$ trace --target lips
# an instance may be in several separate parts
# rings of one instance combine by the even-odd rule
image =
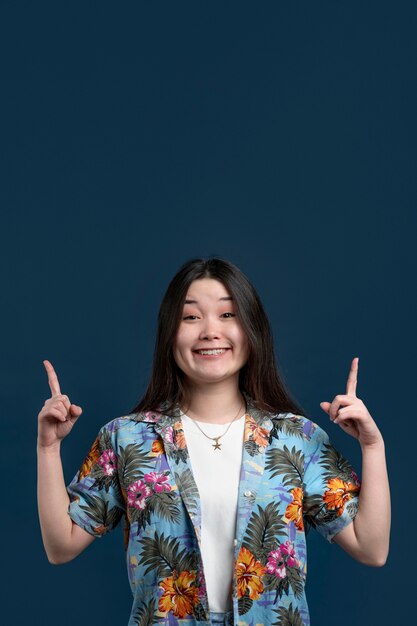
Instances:
[[[218,355],[223,354],[228,350],[230,350],[230,348],[196,348],[198,349],[192,351],[196,353],[196,354],[200,354],[202,356],[214,356]]]

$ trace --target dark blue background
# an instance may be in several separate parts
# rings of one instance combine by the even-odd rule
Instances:
[[[3,3],[0,10],[1,116],[0,120],[3,294],[1,375],[2,379],[3,543],[2,561],[9,584],[1,609],[3,624],[122,626],[128,622],[131,603],[120,530],[96,542],[74,562],[56,568],[48,563],[43,549],[36,510],[36,416],[50,392],[41,360],[49,358],[57,370],[63,391],[85,411],[62,449],[67,482],[73,477],[101,425],[130,410],[146,387],[151,365],[157,308],[169,281],[182,262],[194,256],[220,255],[239,265],[257,287],[272,322],[278,360],[290,389],[314,419],[329,432],[336,446],[360,469],[359,444],[330,422],[318,403],[344,391],[352,357],[360,356],[358,394],[379,424],[386,442],[393,501],[393,527],[390,557],[384,568],[366,568],[312,532],[309,541],[308,599],[314,626],[389,625],[410,622],[415,545],[414,412],[416,332],[415,252],[416,166],[416,9],[414,3],[356,2],[231,3],[225,2],[84,3]]]

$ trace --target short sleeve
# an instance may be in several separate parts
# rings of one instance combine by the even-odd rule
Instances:
[[[326,432],[315,424],[315,430],[306,447],[305,457],[303,513],[307,527],[314,527],[328,542],[333,542],[333,537],[354,520],[357,512],[360,489],[360,481],[348,460],[334,448]]]
[[[109,431],[105,425],[99,432],[78,472],[67,487],[70,502],[68,513],[72,520],[83,529],[96,537],[100,537],[114,529],[118,524],[123,515],[125,508],[118,477],[117,453]]]

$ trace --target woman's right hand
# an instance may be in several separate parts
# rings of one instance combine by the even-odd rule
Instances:
[[[43,361],[48,377],[48,381],[51,392],[51,398],[47,399],[38,416],[38,446],[45,448],[59,447],[63,438],[67,436],[72,429],[75,422],[82,413],[82,408],[71,403],[67,395],[62,395],[56,373],[52,365],[48,360]]]

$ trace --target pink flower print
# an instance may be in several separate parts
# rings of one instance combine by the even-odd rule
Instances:
[[[117,459],[115,453],[112,449],[106,449],[101,455],[98,460],[98,462],[101,466],[106,476],[112,476],[117,468]]]
[[[171,491],[171,487],[168,483],[168,477],[164,474],[159,474],[155,472],[151,472],[143,476],[145,481],[152,484],[155,492],[160,493],[166,491],[168,492]]]
[[[159,421],[157,416],[154,411],[147,411],[144,413],[146,417],[149,421]]]
[[[198,587],[198,594],[199,598],[206,598],[207,596],[206,584],[204,575],[202,569],[199,570]]]
[[[266,569],[268,573],[272,574],[282,579],[286,577],[286,571],[285,564],[281,553],[279,548],[270,552],[268,556],[268,560],[266,565]]]
[[[143,510],[145,508],[146,498],[150,496],[152,492],[149,486],[141,480],[139,480],[128,486],[127,493],[128,505],[134,508]]]
[[[174,440],[174,430],[172,426],[167,426],[169,427],[164,428],[162,432],[163,439],[169,444],[173,444]]]
[[[285,543],[281,544],[279,548],[280,552],[285,559],[286,564],[291,567],[295,567],[299,566],[299,561],[296,559],[295,550],[293,545],[288,539]]]

